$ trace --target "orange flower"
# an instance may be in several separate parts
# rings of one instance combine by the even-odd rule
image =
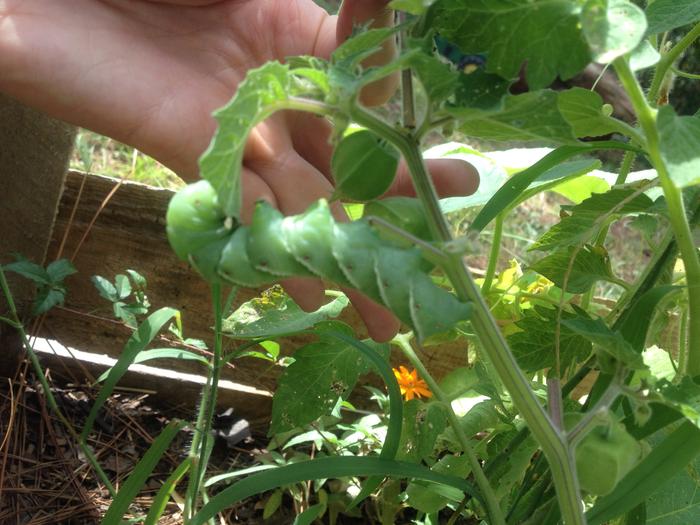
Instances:
[[[421,398],[422,397],[430,398],[432,395],[425,381],[419,378],[416,370],[415,369],[409,372],[407,368],[401,365],[399,369],[393,368],[394,374],[400,387],[401,394],[404,395],[406,400],[411,400],[415,397]]]

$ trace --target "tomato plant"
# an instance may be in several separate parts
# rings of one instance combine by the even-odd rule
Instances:
[[[512,524],[697,523],[700,519],[695,472],[700,446],[700,260],[697,243],[700,214],[700,114],[679,114],[672,103],[675,76],[698,77],[675,66],[700,35],[700,0],[653,0],[643,8],[628,0],[393,0],[400,22],[389,28],[360,27],[327,59],[301,56],[251,69],[228,104],[215,112],[219,127],[199,164],[202,179],[174,195],[167,213],[167,234],[175,254],[192,265],[211,286],[215,317],[213,351],[189,455],[160,491],[145,523],[156,523],[178,480],[189,473],[183,520],[189,525],[209,524],[221,510],[269,490],[264,515],[274,514],[286,489],[296,501],[298,524],[352,513],[370,497],[379,523],[392,523],[404,511],[415,522]],[[320,200],[298,215],[286,217],[267,203],[258,202],[250,224],[242,224],[241,170],[246,139],[257,124],[279,110],[309,112],[332,124],[334,200],[364,208],[364,216],[346,223],[335,221],[328,201]],[[211,424],[220,370],[227,361],[256,357],[283,365],[270,423],[271,451],[263,467],[207,479]],[[114,283],[96,278],[100,293],[114,304],[115,314],[137,328],[118,363],[110,370],[80,439],[89,461],[96,462],[84,440],[109,392],[165,324],[174,319],[178,339],[184,341],[179,313],[166,307],[137,322],[149,310],[138,274],[131,273],[137,302],[127,305],[133,283],[122,274]],[[442,154],[469,159],[482,168],[482,188],[476,195],[440,202],[425,164],[425,147],[437,139],[527,145],[529,149],[502,154],[451,142]],[[504,222],[524,202],[544,192],[565,198],[558,221],[503,267]],[[386,345],[359,339],[350,327],[334,319],[349,303],[343,292],[333,288],[354,288],[390,310],[404,323],[403,331]],[[304,313],[276,287],[232,312],[221,289],[266,286],[288,277],[321,277],[334,299],[314,313]],[[173,422],[155,442],[108,510],[104,523],[117,523],[181,425]],[[642,230],[648,259],[640,257],[635,278],[617,276],[607,245],[611,228]],[[596,91],[566,84],[592,63],[612,71],[635,120],[616,119],[615,108]],[[381,411],[348,423],[349,397],[362,375],[374,371],[386,386],[372,391]],[[422,347],[447,341],[464,346],[464,364],[438,380],[422,357]],[[401,105],[370,109],[361,103],[362,88],[391,75],[401,75]],[[5,268],[28,275],[52,290],[45,309],[63,300],[66,266],[49,280],[51,271],[16,263]],[[417,198],[382,198],[394,179],[400,156],[408,168]],[[315,340],[282,359],[273,339],[296,331],[314,335]],[[385,64],[365,66],[388,39],[397,39],[399,52]],[[488,260],[484,274],[476,279],[464,259],[477,254]],[[602,151],[615,158],[615,174],[598,172]],[[313,443],[314,458],[287,454],[288,447]],[[456,231],[446,214],[459,211],[468,225]],[[389,359],[393,350],[410,366],[392,370]],[[240,341],[235,351],[224,353],[224,336]],[[674,345],[658,344],[660,331],[671,332]],[[219,481],[246,476],[219,490]],[[8,299],[7,283],[0,267],[0,283]],[[344,479],[333,492],[328,479]],[[18,318],[2,320],[21,328]]]
[[[331,411],[338,401],[346,399],[360,372],[376,367],[393,393],[386,439],[378,457],[325,457],[255,475],[222,491],[190,519],[202,524],[220,508],[256,492],[305,479],[368,475],[358,498],[382,497],[381,478],[396,476],[412,479],[403,501],[429,516],[445,508],[491,523],[597,523],[634,513],[660,514],[664,503],[654,494],[669,480],[683,480],[683,468],[700,452],[695,377],[700,375],[700,258],[692,236],[700,211],[700,121],[697,115],[679,115],[667,102],[676,61],[700,34],[700,23],[681,36],[676,29],[700,19],[700,2],[656,0],[644,10],[628,0],[474,2],[397,0],[391,4],[404,13],[396,29],[361,29],[326,61],[300,56],[286,64],[271,62],[250,73],[230,103],[216,114],[221,125],[200,165],[203,181],[175,196],[167,220],[172,247],[218,289],[221,282],[255,287],[283,277],[311,275],[360,290],[395,313],[412,330],[391,341],[416,370],[434,397],[399,403],[384,352],[359,341],[335,322],[314,326],[320,340],[284,372],[275,404],[271,433],[287,432]],[[260,203],[250,226],[240,226],[240,159],[247,132],[273,108],[313,112],[334,124],[339,138],[350,121],[364,128],[336,141],[333,168],[338,198],[365,201],[369,217],[346,224],[335,223],[324,200],[297,217],[286,217]],[[426,170],[420,144],[434,131],[492,141],[518,141],[553,147],[535,163],[517,171],[481,202],[466,199],[464,206],[483,205],[463,237],[454,237]],[[524,200],[549,189],[572,199],[560,221],[531,245],[537,255],[524,272],[518,263],[497,274],[503,218]],[[615,276],[605,244],[610,224],[625,217],[652,217],[669,230],[635,283]],[[575,76],[593,61],[613,69],[636,114],[636,124],[617,120],[598,92],[577,87],[556,91],[547,86]],[[426,341],[456,336],[477,343],[478,367],[452,373],[443,388],[415,352]],[[675,367],[675,380],[660,379],[649,359],[646,339],[656,311],[668,307],[671,294],[682,321],[678,348],[668,355]],[[395,125],[359,102],[362,87],[399,71],[402,76],[402,124]],[[570,184],[599,166],[589,158],[601,150],[619,151],[622,159],[617,175],[602,188],[572,197]],[[376,201],[388,188],[396,168],[396,151],[408,165],[417,197],[410,205]],[[479,286],[464,264],[463,256],[474,250],[471,242],[493,222],[495,226],[486,276]],[[363,60],[391,37],[401,40],[400,55],[384,66],[363,67]],[[455,409],[454,398],[476,390],[486,398],[463,414]],[[619,289],[615,305],[602,306],[593,300],[600,282]],[[573,389],[590,371],[598,374],[583,403],[569,398]],[[316,395],[304,384],[317,367],[326,387]],[[665,445],[681,435],[694,435],[693,444],[676,451]],[[654,473],[655,485],[641,483],[651,464],[673,466]],[[509,89],[522,73],[528,87],[525,93],[513,94]],[[575,425],[564,428],[563,407],[574,411]],[[464,468],[443,462],[449,450],[458,455]],[[650,85],[643,86],[636,73],[652,70]],[[253,117],[247,122],[227,117],[244,110]],[[683,264],[682,274],[669,273],[677,257]],[[632,174],[636,160],[653,169]],[[486,448],[473,437],[486,432]]]

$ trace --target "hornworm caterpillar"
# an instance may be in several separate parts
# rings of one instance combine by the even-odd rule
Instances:
[[[458,321],[468,319],[472,304],[463,303],[446,290],[434,284],[421,265],[422,259],[419,249],[398,247],[380,239],[374,229],[364,220],[347,223],[335,223],[325,200],[319,200],[300,215],[285,217],[277,210],[262,201],[257,204],[250,227],[235,224],[225,216],[210,182],[203,180],[185,187],[171,199],[167,214],[167,233],[171,246],[179,257],[188,261],[209,281],[221,280],[245,287],[257,287],[273,283],[281,278],[296,276],[317,276],[344,286],[355,288],[391,310],[403,322],[412,327],[419,340],[451,330]]]

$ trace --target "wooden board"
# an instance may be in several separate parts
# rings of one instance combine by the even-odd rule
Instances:
[[[73,127],[25,106],[0,93],[0,184],[3,192],[0,198],[0,265],[13,261],[12,253],[19,253],[36,263],[43,263],[49,241],[57,207],[60,198],[75,131]],[[0,347],[4,351],[0,363],[0,375],[13,376],[22,355],[18,337],[8,325],[0,323]],[[33,286],[30,281],[8,272],[7,277],[21,318],[28,312],[32,299]],[[7,315],[7,307],[4,297],[0,293],[0,315]]]
[[[44,322],[42,335],[59,341],[64,345],[92,352],[118,356],[130,333],[127,328],[114,321],[109,303],[100,297],[90,280],[91,275],[100,275],[109,279],[131,267],[148,279],[148,295],[153,308],[171,306],[181,310],[186,336],[211,341],[212,314],[208,287],[194,271],[174,256],[165,236],[165,210],[173,192],[133,183],[126,183],[121,185],[102,211],[73,261],[79,273],[68,278],[69,291],[65,307],[55,309]],[[83,189],[69,231],[63,256],[70,258],[102,201],[118,182],[109,178],[70,172],[67,177],[49,250],[49,259],[55,257],[82,185]],[[272,392],[281,369],[265,361],[247,358],[224,370],[223,377],[232,381]],[[438,378],[454,367],[466,364],[466,349],[463,343],[430,348],[425,360]],[[269,414],[269,399],[256,400],[254,395],[241,396],[244,403],[234,408],[246,416]],[[282,353],[289,354],[313,338],[296,336],[280,340]],[[355,327],[361,335],[365,330],[354,309],[348,307],[340,319]],[[166,366],[190,373],[197,373],[199,365],[183,361],[170,361]],[[259,294],[262,290],[241,290],[238,301],[245,301]],[[227,340],[229,349],[237,343]]]

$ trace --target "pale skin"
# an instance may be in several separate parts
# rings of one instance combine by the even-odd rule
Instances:
[[[0,91],[59,118],[112,137],[148,153],[189,181],[198,179],[197,160],[211,139],[216,125],[210,113],[227,102],[248,70],[271,60],[284,60],[286,56],[308,54],[325,57],[350,34],[354,23],[390,24],[393,16],[386,8],[387,0],[346,0],[338,16],[330,16],[311,0],[0,0]],[[254,129],[245,150],[243,176],[244,219],[249,217],[255,200],[266,199],[286,214],[300,213],[314,200],[331,195],[329,126],[319,118],[287,111],[276,115]],[[428,164],[438,192],[444,196],[471,194],[478,185],[478,175],[472,166],[457,160],[443,160]],[[392,338],[400,324],[388,311],[353,290],[347,291],[373,338],[381,341]],[[285,290],[306,310],[317,309],[325,300],[321,281],[306,278],[284,281]],[[397,87],[396,77],[368,87],[361,95],[366,105],[383,103]],[[413,195],[410,180],[403,165],[389,194]],[[394,55],[390,45],[369,60],[380,62]]]

